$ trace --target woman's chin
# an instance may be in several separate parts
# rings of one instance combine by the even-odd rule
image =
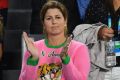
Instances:
[[[50,34],[52,35],[56,36],[54,35],[59,35],[61,33],[59,32],[55,32]]]

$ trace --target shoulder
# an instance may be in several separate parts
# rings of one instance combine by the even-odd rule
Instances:
[[[72,41],[69,48],[70,54],[70,55],[81,55],[82,54],[83,56],[83,52],[85,55],[87,53],[88,55],[88,47],[83,43],[73,40]],[[78,53],[79,53],[80,54],[78,54]]]
[[[74,40],[72,40],[71,45],[71,46],[75,48],[79,47],[86,46],[84,43]]]
[[[44,39],[40,39],[42,40],[35,41],[34,44],[37,45],[43,45],[44,43]]]

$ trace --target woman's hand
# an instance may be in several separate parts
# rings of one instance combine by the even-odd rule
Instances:
[[[27,49],[30,53],[31,54],[33,59],[38,59],[38,50],[34,44],[32,39],[28,37],[27,33],[25,32],[23,32],[23,38],[25,42]]]
[[[105,28],[101,28],[98,33],[99,38],[103,40],[110,40],[114,35],[114,30],[111,28],[103,27]]]

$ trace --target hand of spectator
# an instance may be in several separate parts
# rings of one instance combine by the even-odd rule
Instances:
[[[114,30],[112,28],[104,27],[102,28],[100,28],[99,32],[98,30],[98,35],[100,39],[105,40],[110,40],[114,35]]]
[[[31,54],[33,59],[38,59],[38,50],[34,44],[32,39],[28,37],[27,33],[25,32],[23,32],[23,38],[26,44],[27,49],[30,53]]]

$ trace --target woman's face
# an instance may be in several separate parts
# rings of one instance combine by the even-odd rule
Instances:
[[[60,10],[56,8],[52,8],[54,9],[48,9],[46,13],[44,18],[43,25],[45,29],[48,36],[51,35],[55,35],[64,34],[64,30],[67,23],[62,14]]]

